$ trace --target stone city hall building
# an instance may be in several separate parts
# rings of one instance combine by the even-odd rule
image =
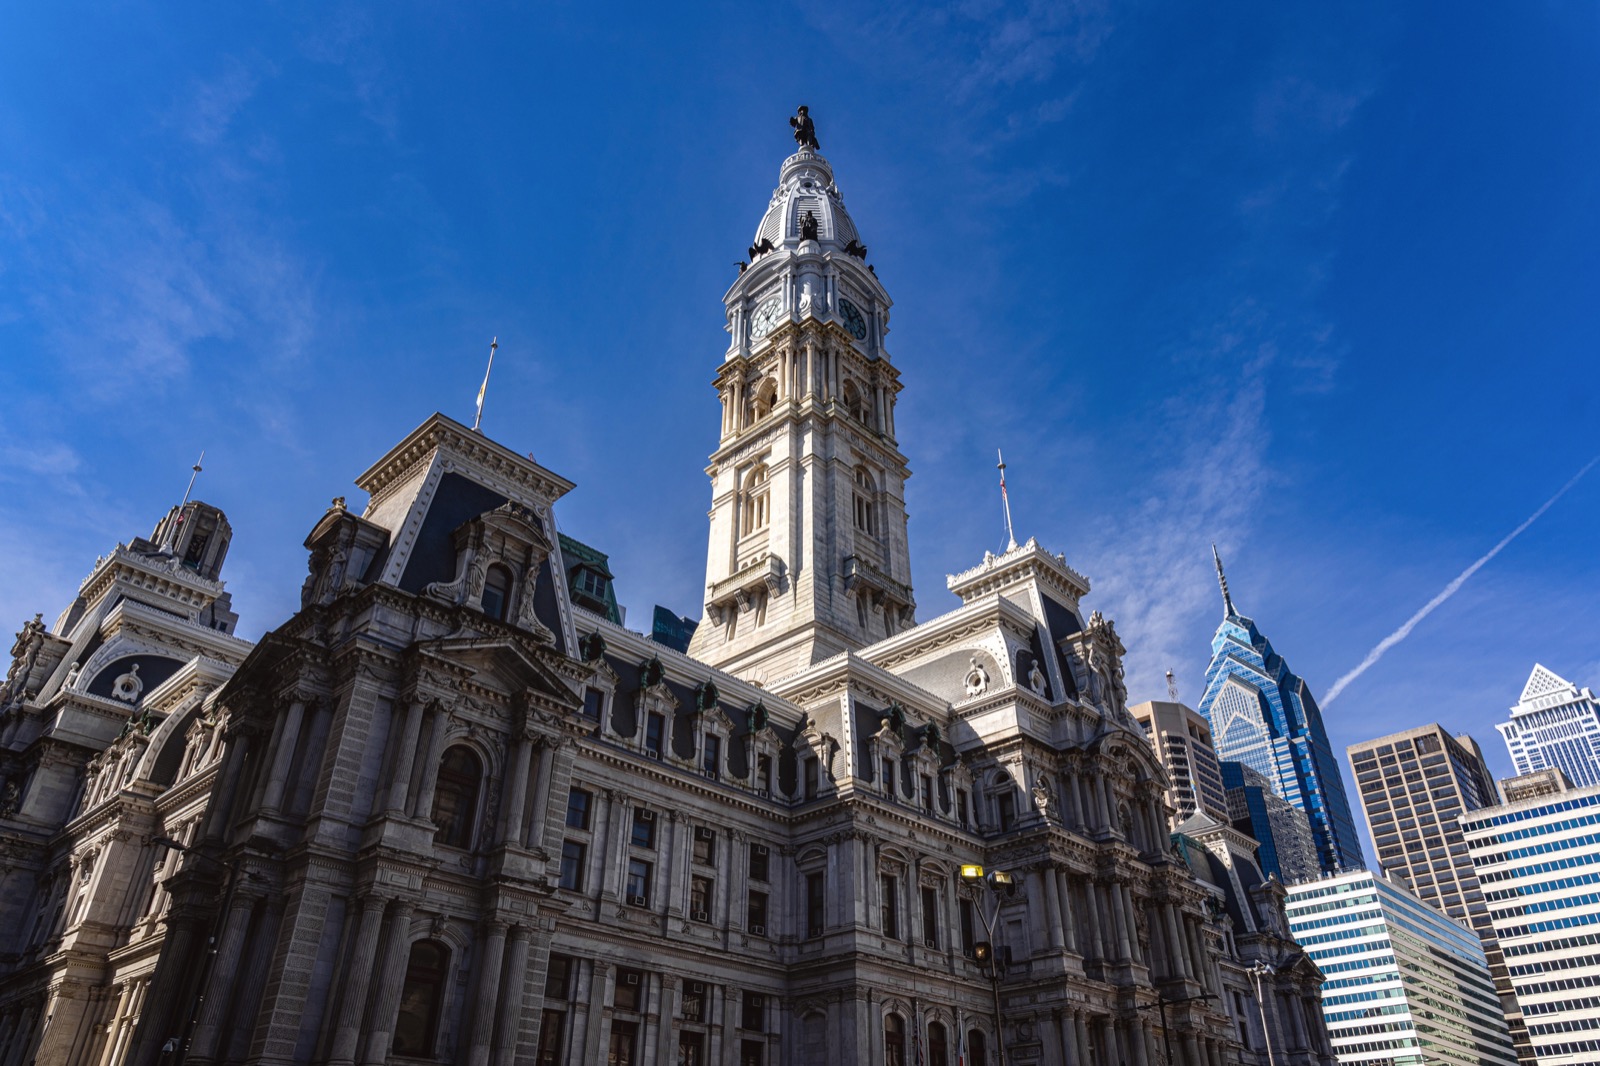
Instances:
[[[890,305],[804,115],[749,255],[724,299],[731,340],[722,361],[704,616],[685,655],[606,618],[604,555],[563,550],[552,509],[574,484],[476,431],[434,414],[357,479],[365,507],[335,503],[311,528],[301,610],[252,646],[237,638],[219,574],[231,529],[218,509],[186,500],[157,530],[102,559],[56,627],[24,626],[0,703],[0,1063],[630,1064],[864,1066],[1032,1064],[1155,1065],[1201,1066],[1332,1063],[1317,1001],[1321,975],[1288,936],[1281,885],[1263,878],[1237,833],[1197,840],[1169,834],[1165,776],[1126,705],[1115,626],[1083,606],[1090,582],[1031,539],[948,579],[960,607],[917,623],[894,411],[901,376],[883,346]],[[1010,872],[1011,886],[961,877],[963,864]]]

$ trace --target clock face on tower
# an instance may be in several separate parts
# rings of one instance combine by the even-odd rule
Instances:
[[[860,310],[848,300],[841,298],[839,304],[842,317],[845,326],[856,339],[861,340],[865,339],[867,332],[866,322]]]
[[[757,340],[764,338],[777,324],[780,316],[781,302],[779,297],[773,296],[761,304],[755,311],[751,320],[751,340]]]

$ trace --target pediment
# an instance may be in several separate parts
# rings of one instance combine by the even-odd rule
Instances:
[[[516,641],[495,638],[442,639],[429,644],[429,652],[474,672],[476,681],[486,687],[511,694],[532,691],[565,708],[575,710],[581,707],[581,699],[565,679],[543,660],[541,656],[524,648]]]
[[[1559,692],[1567,692],[1574,688],[1573,684],[1539,664],[1536,664],[1519,698],[1519,704]]]

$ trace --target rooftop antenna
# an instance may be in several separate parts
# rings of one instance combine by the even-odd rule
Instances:
[[[1001,491],[1008,537],[1008,551],[1016,549],[1017,545],[1015,540],[1007,490],[1006,486],[1005,473],[1006,468],[1001,451],[997,448],[998,468],[1000,475],[1000,487]]]
[[[1231,601],[1229,590],[1223,567],[1214,542],[1212,547],[1215,566],[1220,587],[1224,601],[1226,617],[1232,617],[1237,613]]]
[[[203,469],[202,465],[205,452],[202,450],[199,457],[196,462],[192,467],[192,474],[182,501],[179,508],[186,505],[190,498],[195,481],[198,475]]]
[[[1169,669],[1165,674],[1167,685],[1167,689],[1170,702],[1176,703],[1180,702],[1179,697],[1178,689],[1173,671]]]
[[[492,369],[494,358],[498,345],[496,336],[491,342],[489,359],[485,375],[476,399],[476,413],[472,431],[481,432],[480,428],[487,387]]]

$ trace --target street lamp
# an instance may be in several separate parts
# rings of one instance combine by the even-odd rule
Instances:
[[[1169,1005],[1176,1006],[1194,1002],[1221,998],[1215,993],[1203,993],[1203,994],[1172,1000],[1160,997],[1155,1004],[1147,1004],[1137,1007],[1136,1010],[1144,1010],[1154,1006],[1159,1009],[1163,1038],[1163,1044],[1167,1066],[1173,1066],[1172,1046],[1167,1021],[1166,1009]]]
[[[995,891],[998,886],[1012,887],[1016,882],[1010,873],[1000,870],[986,870],[982,865],[970,864],[960,867],[961,878],[971,891],[975,906],[989,939],[974,945],[974,956],[979,963],[987,966],[992,985],[994,1024],[997,1048],[997,1066],[1005,1066],[1006,1054],[1005,1041],[1001,1023],[1001,1006],[999,989],[1000,971],[1003,964],[994,951],[994,921],[998,918],[999,900]],[[983,888],[988,888],[988,894],[993,903],[992,911],[985,911],[981,901]]]
[[[1257,994],[1257,1002],[1263,1029],[1263,1035],[1267,1052],[1268,1066],[1275,1066],[1275,1061],[1265,1009],[1262,987],[1262,977],[1267,976],[1274,976],[1277,972],[1274,967],[1258,960],[1248,971],[1253,977]]]

